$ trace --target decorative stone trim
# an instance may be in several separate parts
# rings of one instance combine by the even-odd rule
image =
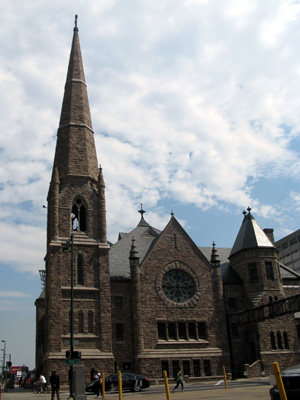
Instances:
[[[91,300],[95,301],[97,296],[97,292],[88,290],[74,288],[74,299],[79,300]],[[70,300],[71,296],[71,289],[62,288],[61,294],[62,300]]]
[[[186,264],[178,260],[173,261],[162,268],[158,274],[155,285],[155,289],[158,295],[163,302],[164,305],[168,308],[183,308],[187,309],[190,308],[194,308],[200,298],[201,290],[199,281],[197,276],[193,269]],[[182,303],[178,303],[174,302],[167,298],[163,292],[162,287],[162,281],[165,274],[172,270],[180,270],[186,272],[193,280],[195,287],[195,291],[193,297],[187,301]]]

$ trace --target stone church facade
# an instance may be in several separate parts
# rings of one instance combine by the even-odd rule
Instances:
[[[246,364],[261,362],[261,369],[268,373],[274,360],[285,366],[300,363],[299,342],[300,338],[299,297],[300,275],[279,263],[272,230],[262,230],[254,218],[250,209],[246,212],[232,249],[200,248],[195,244],[172,213],[166,227],[160,232],[144,219],[144,211],[141,207],[139,224],[129,233],[120,233],[117,243],[111,245],[107,242],[105,185],[102,171],[98,164],[76,21],[74,32],[59,126],[51,180],[48,193],[47,248],[45,259],[45,288],[36,302],[36,369],[49,377],[52,370],[57,370],[63,382],[67,382],[68,366],[65,362],[67,352],[73,344],[73,350],[81,353],[80,363],[85,366],[87,381],[91,369],[95,368],[108,374],[120,369],[144,374],[153,379],[161,378],[164,369],[171,378],[181,366],[185,375],[194,378],[222,375],[222,367],[236,376],[242,376]]]

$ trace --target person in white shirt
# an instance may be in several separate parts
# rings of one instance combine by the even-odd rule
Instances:
[[[46,381],[45,377],[41,374],[39,379],[40,385],[41,393],[43,393],[46,385]]]

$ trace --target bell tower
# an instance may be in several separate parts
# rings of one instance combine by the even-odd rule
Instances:
[[[87,377],[91,368],[113,372],[113,364],[111,324],[110,285],[108,253],[109,249],[106,236],[106,216],[105,185],[101,166],[98,170],[98,164],[84,72],[76,16],[73,37],[59,125],[51,180],[48,195],[47,240],[45,302],[45,322],[44,373],[49,377],[52,370],[57,370],[63,381],[67,380],[68,366],[65,362],[66,351],[70,350],[70,343],[74,344],[74,351],[81,352],[81,362],[86,368]]]

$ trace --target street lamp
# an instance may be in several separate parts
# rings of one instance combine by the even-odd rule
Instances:
[[[73,234],[71,234],[71,239],[66,242],[71,245],[71,297],[70,328],[70,358],[73,359],[74,349],[74,296],[74,284],[73,269],[74,271],[73,258],[74,249],[73,242]],[[69,378],[70,382],[70,397],[73,397],[73,366],[71,363],[69,374],[70,374]]]
[[[70,392],[70,397],[73,397],[73,383],[74,379],[73,372],[73,365],[77,363],[81,357],[81,352],[74,351],[74,237],[71,233],[71,238],[65,242],[70,245],[67,250],[71,250],[71,288],[70,305],[71,309],[70,314],[70,350],[66,352],[66,357],[70,361],[66,363],[68,363],[70,368],[69,370]]]
[[[71,333],[70,342],[70,346],[71,356],[73,359],[74,343],[74,274],[73,255],[74,251],[73,240],[73,234],[71,234],[71,330],[70,335]]]

